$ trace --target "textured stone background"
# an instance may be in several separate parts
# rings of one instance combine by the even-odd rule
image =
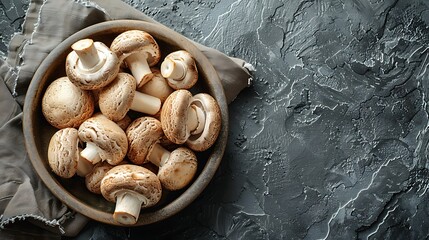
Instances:
[[[198,199],[183,212],[157,225],[139,228],[117,228],[93,222],[80,234],[79,239],[127,239],[131,238],[182,239],[376,239],[426,239],[429,234],[428,176],[428,90],[429,2],[424,0],[323,0],[303,1],[201,0],[151,1],[147,3],[131,0],[124,1],[186,36],[233,56],[243,58],[256,66],[254,85],[242,92],[230,106],[230,126],[229,143],[221,166],[214,180]],[[0,0],[0,57],[6,57],[8,43],[13,33],[20,30],[29,0]]]

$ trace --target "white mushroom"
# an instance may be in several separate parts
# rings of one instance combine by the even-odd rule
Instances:
[[[95,165],[94,166],[90,172],[85,176],[85,184],[88,190],[96,194],[101,194],[101,190],[100,185],[101,187],[101,182],[103,178],[109,170],[113,168],[114,166],[106,162],[100,162]]]
[[[169,95],[174,91],[169,85],[167,81],[161,74],[159,70],[154,68],[151,68],[153,75],[152,79],[150,80],[142,86],[138,88],[138,91],[155,97],[160,99],[162,103],[163,102],[164,102]]]
[[[78,130],[80,140],[86,143],[86,147],[82,150],[81,155],[82,156],[89,161],[94,164],[102,160],[107,162],[112,165],[116,165],[124,159],[128,149],[128,141],[125,132],[114,122],[110,120],[103,115],[98,113],[81,124]]]
[[[141,165],[149,161],[159,167],[158,176],[163,187],[169,190],[178,190],[183,188],[188,185],[195,175],[197,170],[197,159],[195,154],[190,150],[184,147],[177,148],[171,152],[162,147],[159,142],[163,134],[160,121],[151,117],[141,117],[132,122],[127,131],[127,136],[129,140],[129,148],[128,157],[130,161],[138,165]]]
[[[80,88],[86,90],[94,90],[105,86],[111,82],[115,77],[119,70],[120,64],[119,60],[115,54],[102,42],[95,42],[91,39],[82,39],[73,44],[71,47],[74,50],[68,54],[66,61],[66,74],[73,83]]]
[[[166,150],[159,144],[155,144],[152,149],[152,150],[148,156],[148,160],[160,168],[157,175],[163,187],[171,191],[179,190],[187,186],[191,182],[195,175],[197,171],[197,158],[194,152],[187,148],[181,147],[176,149],[171,152]]]
[[[77,127],[94,113],[94,101],[91,92],[82,90],[74,85],[67,77],[62,77],[53,81],[48,87],[42,99],[42,112],[46,120],[53,126],[57,128]]]
[[[141,208],[145,208],[153,206],[161,200],[162,190],[161,183],[156,175],[149,170],[140,166],[128,164],[116,166],[107,172],[101,183],[101,193],[105,199],[112,202],[116,202],[116,206],[113,215],[114,220],[120,224],[129,225],[137,223]]]
[[[173,88],[177,90],[180,89],[189,89],[194,86],[198,79],[198,72],[194,58],[188,52],[183,50],[179,50],[171,53],[167,55],[161,65],[161,74],[168,80],[168,84]]]
[[[87,174],[91,171],[91,164],[86,161],[86,159],[80,157],[78,143],[79,145],[78,131],[74,128],[65,128],[58,131],[51,137],[48,148],[48,162],[51,168],[55,174],[61,177],[66,178],[72,178],[77,172],[79,176],[83,176]]]
[[[117,36],[113,41],[110,48],[120,59],[124,61],[130,70],[137,82],[137,86],[140,87],[152,78],[153,75],[151,71],[150,67],[156,65],[159,61],[161,56],[159,47],[157,43],[153,37],[146,32],[139,30],[130,30],[122,33]]]
[[[111,120],[118,121],[123,118],[124,118],[130,109],[135,111],[153,115],[160,111],[161,105],[161,100],[155,97],[136,91],[136,85],[135,80],[132,75],[125,73],[118,73],[116,79],[110,84],[102,89],[99,94],[99,103],[100,111]]]
[[[128,127],[131,124],[132,120],[128,115],[125,115],[123,118],[117,121],[115,121],[115,122],[119,127],[125,131]]]
[[[221,126],[221,122],[220,109],[215,99],[208,94],[204,93],[200,93],[193,96],[188,90],[177,90],[171,94],[164,103],[161,112],[161,118],[162,128],[166,137],[175,144],[182,144],[186,143],[188,147],[195,151],[204,151],[211,147],[215,142],[219,134]]]

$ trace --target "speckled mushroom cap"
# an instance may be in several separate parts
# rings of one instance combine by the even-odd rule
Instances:
[[[130,30],[122,33],[117,36],[112,42],[110,46],[111,51],[115,53],[118,58],[122,61],[128,56],[134,53],[143,51],[148,53],[148,57],[147,61],[149,66],[155,66],[159,61],[161,56],[159,47],[154,38],[148,33],[144,31],[138,30]]]
[[[192,99],[192,95],[189,91],[185,90],[176,90],[165,101],[161,110],[161,120],[162,128],[166,137],[171,141],[176,144],[184,144],[189,137],[191,132],[187,129],[188,112],[187,111],[191,103]]]
[[[161,183],[156,175],[149,170],[140,166],[128,164],[115,166],[107,172],[101,183],[101,193],[105,199],[111,202],[116,202],[116,196],[122,191],[132,191],[142,195],[146,199],[143,203],[142,207],[150,207],[155,205],[161,199],[162,191]]]
[[[53,81],[48,87],[42,99],[42,112],[48,122],[53,126],[60,129],[63,128],[72,127],[76,128],[93,114],[94,110],[94,101],[91,92],[82,90],[74,85],[67,77],[62,77]]]
[[[91,69],[87,69],[83,68],[79,62],[79,56],[75,51],[71,51],[68,55],[66,59],[66,73],[70,80],[77,86],[82,89],[87,90],[94,90],[105,86],[109,84],[115,77],[118,72],[119,72],[120,64],[119,58],[102,42],[93,42],[94,46],[97,50],[99,56],[103,56],[100,64],[95,67]]]
[[[216,141],[220,131],[221,127],[221,117],[220,110],[219,106],[215,100],[211,95],[204,93],[200,93],[193,96],[192,105],[196,105],[201,108],[204,112],[206,121],[205,122],[204,128],[202,133],[194,135],[192,135],[187,139],[186,143],[188,147],[195,151],[204,151],[211,147]]]
[[[125,73],[118,73],[115,79],[108,85],[101,90],[99,94],[99,103],[100,111],[107,117],[113,121],[118,121],[124,118],[128,112],[130,108],[135,95],[136,87],[136,82],[132,75]]]
[[[100,149],[99,154],[102,160],[107,162],[112,165],[116,165],[123,160],[126,155],[128,148],[128,142],[127,137],[124,131],[114,122],[110,120],[102,114],[98,113],[92,117],[88,119],[82,123],[78,130],[79,137],[81,141],[86,142],[91,142],[95,144]]]
[[[171,191],[178,190],[183,188],[189,184],[195,175],[197,170],[197,158],[195,154],[189,149],[184,147],[180,147],[171,152],[170,156],[163,166],[159,169],[158,176],[163,187]]]
[[[85,184],[88,190],[96,194],[101,194],[101,190],[100,188],[101,182],[103,178],[108,171],[114,167],[114,166],[106,162],[99,162],[94,166],[92,170],[89,174],[85,176]]]
[[[127,129],[126,132],[128,139],[129,143],[129,147],[128,156],[129,160],[135,164],[140,165],[147,162],[147,158],[148,154],[152,151],[153,145],[159,142],[163,134],[163,132],[160,121],[152,117],[142,117],[133,121]]]
[[[125,132],[126,130],[130,124],[131,124],[132,120],[128,115],[125,115],[123,118],[118,121],[115,121],[117,125],[123,129]]]
[[[79,142],[78,133],[77,129],[73,128],[65,128],[57,131],[51,138],[49,143],[48,152],[48,162],[53,172],[57,175],[64,178],[70,178],[76,174],[79,159],[78,142]]]
[[[165,59],[169,59],[173,61],[177,61],[181,62],[186,66],[186,70],[185,74],[182,79],[176,79],[168,77],[169,66],[165,60],[163,62],[161,65],[161,74],[167,79],[168,83],[172,88],[176,90],[181,89],[189,89],[194,86],[198,79],[198,70],[194,59],[191,54],[184,50],[180,50],[171,53],[166,56]]]

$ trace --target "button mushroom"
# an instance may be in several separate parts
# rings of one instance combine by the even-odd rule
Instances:
[[[171,191],[179,190],[187,186],[195,176],[197,169],[197,159],[195,154],[189,149],[184,147],[180,147],[170,152],[165,149],[159,144],[155,144],[151,152],[148,156],[148,160],[160,168],[157,175],[163,187]]]
[[[114,122],[110,120],[103,115],[98,113],[81,124],[78,130],[78,133],[80,140],[86,143],[86,147],[82,150],[81,155],[82,156],[89,161],[94,164],[102,160],[107,162],[112,165],[116,165],[124,159],[128,149],[128,141],[125,132]]]
[[[188,147],[195,151],[205,151],[213,145],[219,134],[221,126],[221,122],[220,109],[215,99],[208,94],[204,93],[199,93],[194,96],[187,90],[176,90],[165,101],[161,111],[161,118],[162,128],[166,137],[175,144],[182,144],[186,143]]]
[[[174,91],[169,85],[166,79],[163,77],[158,69],[152,68],[153,78],[145,84],[142,87],[138,88],[138,91],[155,97],[160,99],[162,103],[163,102],[164,102],[169,95]]]
[[[188,52],[183,50],[179,50],[171,53],[167,55],[161,65],[161,74],[167,79],[170,86],[176,90],[181,89],[189,89],[194,86],[198,79],[198,72],[194,58]]]
[[[78,143],[79,145],[78,130],[74,128],[65,128],[58,131],[51,137],[48,148],[48,161],[49,165],[55,174],[61,177],[66,178],[70,178],[77,173],[79,176],[83,176],[87,174],[91,171],[91,164],[86,161],[85,159],[80,157]]]
[[[105,199],[112,202],[116,202],[116,206],[113,215],[113,219],[120,224],[129,225],[137,223],[141,208],[145,208],[153,206],[161,200],[162,190],[161,183],[156,175],[151,171],[140,166],[128,164],[116,166],[107,172],[101,183],[101,193]]]
[[[66,74],[73,83],[80,88],[86,90],[94,90],[105,86],[111,82],[115,77],[119,70],[120,64],[118,57],[102,42],[95,42],[91,39],[82,39],[73,44],[71,47],[73,51],[69,53],[66,59]]]
[[[95,165],[94,166],[92,170],[85,176],[85,184],[88,190],[96,194],[101,194],[101,187],[100,189],[101,182],[103,178],[108,171],[114,167],[114,166],[106,162],[100,162]]]
[[[127,131],[127,136],[129,140],[129,148],[128,157],[132,163],[140,165],[149,161],[159,167],[158,176],[163,187],[169,190],[178,190],[188,185],[195,175],[197,168],[197,159],[195,154],[190,150],[184,147],[177,148],[171,152],[165,149],[158,143],[163,134],[161,123],[157,119],[150,117],[141,117],[132,122]]]
[[[57,128],[77,127],[94,113],[94,101],[91,92],[82,90],[74,85],[67,77],[62,77],[53,81],[48,87],[42,99],[42,112],[46,120],[53,126]]]
[[[125,115],[123,118],[117,121],[115,121],[115,122],[119,127],[125,131],[128,127],[131,124],[132,120],[128,115]]]
[[[154,38],[148,33],[140,30],[130,30],[124,32],[120,34],[115,38],[111,44],[110,48],[120,59],[124,61],[130,70],[137,82],[137,86],[139,87],[143,85],[153,77],[150,67],[155,65],[159,62],[160,58],[160,50],[158,45]]]
[[[136,111],[153,115],[159,111],[161,107],[161,102],[158,98],[136,91],[136,86],[135,79],[129,73],[118,73],[116,79],[110,84],[102,89],[99,94],[99,103],[100,111],[111,120],[118,121],[124,117],[130,109]]]

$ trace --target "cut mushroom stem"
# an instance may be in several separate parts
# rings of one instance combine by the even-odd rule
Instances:
[[[186,74],[187,68],[184,62],[171,59],[167,58],[162,62],[161,67],[161,72],[164,77],[169,78],[175,79],[177,81],[183,80]]]
[[[170,156],[170,151],[169,151],[164,148],[159,144],[154,144],[152,150],[148,156],[148,160],[154,164],[159,167],[162,167],[169,158]]]
[[[153,76],[153,75],[147,60],[148,56],[149,55],[145,52],[137,52],[128,56],[125,60],[134,78],[136,79],[137,85],[139,87],[143,85],[150,80]]]
[[[93,68],[98,64],[101,62],[100,59],[98,52],[94,45],[94,43],[92,39],[83,39],[74,43],[71,47],[77,54],[79,57],[80,63],[83,69],[89,69]]]
[[[156,114],[160,109],[161,107],[161,100],[158,98],[136,91],[130,109],[131,109],[138,112],[146,113],[152,115]]]
[[[95,164],[101,161],[101,158],[99,154],[98,146],[95,144],[91,142],[87,142],[85,149],[82,150],[80,154],[81,156],[90,162],[90,163]]]
[[[188,113],[187,111],[188,116],[187,127],[189,130],[191,134],[198,134],[202,132],[204,128],[205,122],[205,115],[203,110],[199,107],[195,105],[191,105],[188,109]]]
[[[129,191],[123,191],[117,194],[116,200],[116,204],[114,213],[113,218],[118,222],[122,224],[126,224],[128,225],[136,223],[140,213],[141,208],[145,203],[145,198],[141,195],[135,192]]]
[[[77,172],[76,172],[78,176],[83,177],[84,177],[90,173],[93,167],[93,164],[90,162],[80,154],[79,155],[79,159],[77,167]],[[82,149],[79,148],[79,152],[82,152]]]

